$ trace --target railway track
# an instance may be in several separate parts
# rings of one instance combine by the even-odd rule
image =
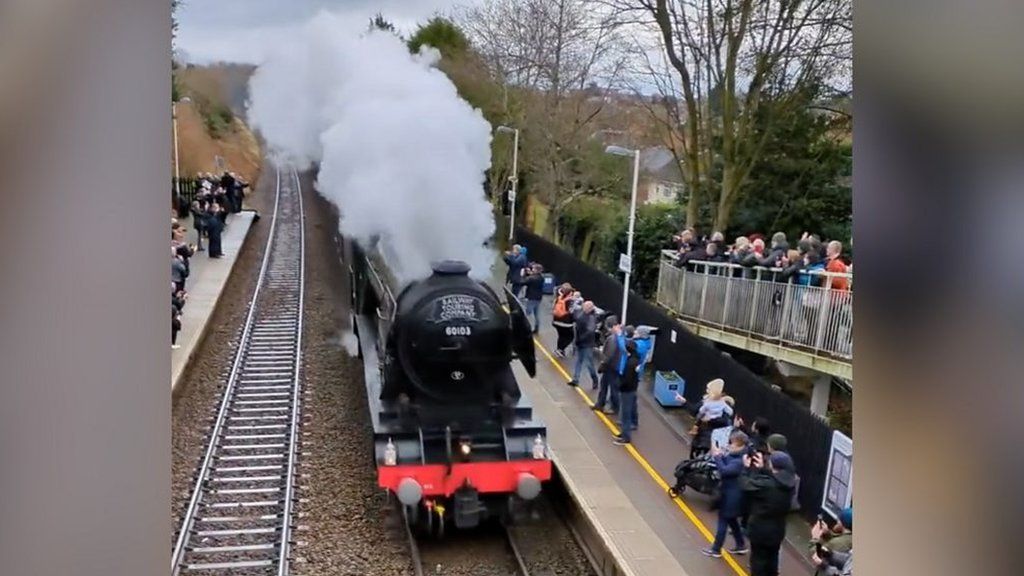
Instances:
[[[462,538],[456,537],[450,542],[432,542],[427,551],[422,550],[420,544],[403,511],[403,517],[406,536],[410,550],[414,576],[467,575],[499,574],[510,576],[531,576],[514,527],[502,526],[493,533],[474,533]]]
[[[305,255],[304,216],[298,174],[292,169],[278,169],[274,215],[257,283],[219,409],[208,436],[207,447],[198,468],[192,494],[181,519],[172,556],[171,576],[187,573],[284,576],[289,573],[294,525],[302,388],[301,367]]]

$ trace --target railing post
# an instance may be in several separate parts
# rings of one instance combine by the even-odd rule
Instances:
[[[700,305],[698,313],[698,319],[703,322],[705,320],[704,315],[704,311],[705,307],[707,290],[708,286],[708,275],[706,269],[703,275],[703,283],[702,287]]]
[[[777,333],[778,331],[777,337],[781,340],[785,339],[786,328],[790,322],[790,316],[792,305],[791,301],[792,297],[791,291],[793,286],[791,283],[786,283],[783,292],[783,307],[778,320]]]
[[[664,263],[665,265],[664,259],[659,259],[659,270],[657,287],[656,292],[656,303],[661,304],[662,302],[662,297],[663,275],[665,271]]]
[[[685,306],[686,282],[688,275],[684,269],[679,268],[679,272],[681,276],[681,281],[679,286],[679,290],[678,307],[677,311],[680,315],[684,315]]]
[[[731,271],[730,269],[730,275],[726,277],[726,282],[725,299],[723,307],[721,323],[723,327],[728,327],[728,313],[732,282]]]
[[[813,289],[820,291],[820,303],[818,312],[816,336],[814,344],[815,351],[822,351],[822,347],[825,331],[826,320],[830,317],[828,313],[831,307],[830,289],[814,287]]]
[[[760,274],[758,273],[754,282],[754,287],[753,302],[751,306],[751,310],[747,329],[748,335],[754,333],[756,325],[757,310],[760,302],[759,297],[761,286],[761,282],[759,278]]]

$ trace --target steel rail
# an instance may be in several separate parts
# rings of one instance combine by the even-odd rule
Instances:
[[[302,388],[301,371],[305,260],[304,214],[299,176],[294,168],[287,168],[295,184],[282,186],[281,168],[277,168],[274,213],[258,277],[228,379],[183,518],[172,555],[171,575],[194,571],[236,573],[240,570],[287,576],[291,557],[297,466]],[[272,349],[278,366],[266,367],[267,352]],[[227,510],[231,515],[216,515],[219,510]]]

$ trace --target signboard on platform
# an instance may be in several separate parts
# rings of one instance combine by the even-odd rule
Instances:
[[[620,255],[618,267],[619,271],[626,273],[630,273],[632,268],[631,256],[620,252]]]
[[[840,511],[852,504],[852,459],[853,443],[851,438],[838,431],[834,431],[827,470],[826,482],[822,502],[822,509],[836,520]]]

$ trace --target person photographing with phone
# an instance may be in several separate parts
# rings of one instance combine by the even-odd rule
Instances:
[[[838,552],[830,550],[819,543],[811,559],[816,567],[816,574],[823,576],[853,576],[853,554],[852,549],[848,552]]]
[[[786,518],[790,510],[792,497],[796,484],[795,466],[788,453],[776,451],[766,458],[762,452],[743,455],[744,471],[740,478],[740,486],[744,496],[750,500],[750,515],[747,534],[751,549],[750,576],[779,576],[779,552],[786,534]]]
[[[821,576],[841,573],[839,572],[828,572],[830,555],[838,554],[845,555],[852,550],[853,544],[852,526],[853,522],[853,511],[851,507],[840,511],[837,522],[830,528],[820,514],[818,520],[812,528],[810,545],[812,556],[812,560],[817,567],[815,576]]]

